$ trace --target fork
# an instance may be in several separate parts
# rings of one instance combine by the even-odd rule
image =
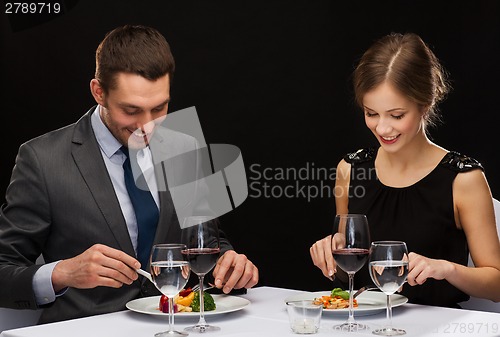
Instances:
[[[141,275],[147,278],[150,282],[154,283],[152,279],[151,274],[141,269],[136,269],[136,272]]]
[[[365,286],[363,287],[362,287],[357,291],[353,294],[353,298],[355,298],[363,292],[366,291],[370,290],[374,290],[378,289],[377,287],[373,286]]]
[[[353,294],[353,298],[355,298],[363,292],[365,291],[374,290],[381,290],[377,287],[372,285],[373,286],[365,286],[361,288]],[[404,281],[402,285],[401,284],[399,291],[398,289],[398,293],[400,291],[402,287],[407,281]]]
[[[207,285],[209,286],[204,285],[203,289],[204,291],[214,288],[214,285],[212,284]],[[199,284],[196,284],[196,285],[192,287],[192,291],[194,292],[198,291],[200,287]]]

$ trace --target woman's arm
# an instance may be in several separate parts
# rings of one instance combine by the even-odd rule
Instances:
[[[314,264],[316,266],[321,270],[324,276],[333,280],[334,275],[337,271],[335,262],[333,258],[331,242],[332,237],[329,235],[324,238],[314,243],[310,248],[310,254]],[[336,206],[336,213],[341,214],[348,213],[348,195],[350,176],[350,167],[352,166],[343,160],[337,165],[335,188],[334,190]]]
[[[492,196],[486,179],[482,171],[475,170],[469,172],[458,174],[455,180],[453,188],[453,195],[458,217],[457,225],[463,229],[466,235],[471,256],[476,268],[467,268],[463,266],[457,266],[447,278],[450,283],[472,296],[491,299],[496,302],[500,302],[500,244],[497,232]]]
[[[500,244],[496,228],[494,211],[491,193],[486,179],[482,171],[474,170],[458,174],[453,185],[453,195],[457,226],[464,230],[473,262],[476,267],[468,267],[447,261],[430,259],[414,253],[410,253],[410,272],[407,279],[410,285],[421,284],[428,278],[445,279],[459,289],[472,296],[490,299],[496,302],[500,302]]]
[[[341,160],[337,166],[335,192],[336,214],[347,214],[348,212],[349,191],[350,179],[351,164],[347,163],[345,160]]]

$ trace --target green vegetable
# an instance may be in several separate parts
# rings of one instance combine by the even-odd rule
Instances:
[[[204,298],[203,296],[204,302],[204,310],[207,311],[211,311],[216,309],[216,305],[214,300],[211,294],[204,292]],[[191,305],[193,312],[199,312],[200,310],[200,303],[199,292],[196,292],[192,301]]]
[[[350,292],[345,291],[340,288],[334,288],[331,293],[331,297],[338,296],[345,300],[348,300],[350,296],[349,293]]]

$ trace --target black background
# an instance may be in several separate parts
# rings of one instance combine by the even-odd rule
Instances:
[[[256,1],[241,3],[237,1],[62,1],[63,14],[6,14],[3,7],[1,17],[1,111],[3,130],[0,134],[2,157],[0,165],[0,193],[4,196],[19,145],[36,136],[74,122],[94,104],[88,85],[93,76],[95,49],[107,31],[123,24],[146,24],[159,29],[171,44],[177,67],[172,89],[170,112],[195,105],[208,143],[230,143],[241,149],[249,183],[254,183],[247,200],[234,211],[221,217],[223,224],[237,250],[248,255],[260,268],[261,284],[309,290],[327,290],[331,285],[311,263],[308,250],[312,243],[330,232],[335,211],[333,201],[322,188],[323,196],[308,199],[298,192],[291,197],[257,196],[257,184],[268,183],[276,195],[285,187],[298,185],[317,189],[332,185],[331,181],[313,178],[295,180],[275,176],[280,169],[312,174],[311,167],[333,169],[345,153],[373,144],[374,140],[353,103],[350,76],[356,61],[375,39],[391,32],[416,32],[429,44],[450,74],[454,89],[441,107],[444,123],[432,131],[432,139],[443,147],[470,155],[482,162],[494,196],[500,194],[500,178],[496,175],[500,162],[497,154],[500,76],[500,2],[496,1]],[[265,169],[274,175],[268,180],[258,175]]]

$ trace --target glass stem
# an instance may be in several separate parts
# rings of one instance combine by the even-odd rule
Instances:
[[[390,295],[387,295],[387,330],[392,330],[392,312],[391,299]]]
[[[169,331],[173,331],[174,321],[174,306],[173,297],[169,296],[168,298],[169,314]]]
[[[207,325],[204,316],[204,300],[203,291],[204,275],[199,275],[199,285],[200,283],[199,290],[199,296],[200,302],[199,300],[200,306],[200,315],[198,325],[203,326]]]
[[[353,281],[354,273],[348,273],[349,281],[349,316],[347,322],[350,323],[354,323],[355,321],[353,315]]]

